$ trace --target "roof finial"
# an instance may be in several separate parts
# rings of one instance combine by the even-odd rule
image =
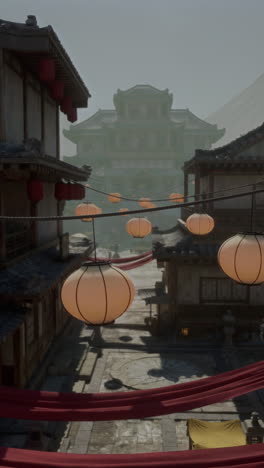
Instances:
[[[27,15],[27,20],[25,22],[26,25],[32,27],[38,27],[37,20],[35,15]]]

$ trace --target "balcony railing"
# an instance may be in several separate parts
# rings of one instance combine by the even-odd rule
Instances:
[[[11,259],[23,254],[28,251],[31,247],[31,231],[29,225],[23,225],[19,223],[8,222],[6,226],[5,243],[5,256],[7,260]]]

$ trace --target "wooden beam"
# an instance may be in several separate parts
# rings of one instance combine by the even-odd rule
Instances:
[[[6,141],[6,121],[5,102],[5,77],[4,60],[3,49],[0,49],[0,141]]]

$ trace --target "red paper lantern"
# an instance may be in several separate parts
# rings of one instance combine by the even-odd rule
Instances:
[[[64,96],[64,97],[61,102],[60,107],[61,111],[66,114],[69,114],[72,109],[72,98],[69,96]]]
[[[31,202],[36,203],[43,199],[44,195],[44,189],[42,181],[36,180],[29,180],[27,183],[27,191],[28,197]]]
[[[68,183],[67,186],[67,200],[74,200],[75,198],[75,188],[74,184],[70,183]]]
[[[57,182],[55,185],[54,191],[54,195],[57,200],[59,201],[63,200],[67,200],[68,192],[68,184],[61,182]]]
[[[77,109],[74,107],[72,107],[72,108],[68,114],[68,120],[71,122],[75,122],[77,119]]]
[[[63,99],[64,95],[64,82],[57,80],[56,80],[52,82],[50,86],[50,95],[53,99],[57,101],[61,101]]]
[[[84,186],[80,184],[76,184],[77,188],[76,190],[77,192],[77,198],[75,199],[80,200],[84,198],[85,198],[85,188]]]
[[[38,66],[38,74],[40,81],[47,82],[49,82],[55,80],[56,72],[55,67],[55,63],[54,59],[46,58],[44,58],[39,61]]]

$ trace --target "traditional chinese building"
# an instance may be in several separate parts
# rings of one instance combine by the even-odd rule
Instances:
[[[51,26],[39,28],[34,16],[29,16],[25,24],[0,20],[0,214],[8,216],[53,216],[62,215],[70,184],[74,188],[77,181],[86,182],[91,169],[83,170],[60,160],[59,143],[59,115],[60,106],[73,122],[76,118],[76,108],[87,107],[89,93]],[[0,223],[0,384],[24,386],[42,361],[49,347],[71,319],[63,309],[60,297],[60,289],[64,278],[81,264],[83,256],[69,249],[68,235],[63,232],[62,222],[58,220],[45,222],[7,220]],[[64,189],[65,194],[56,192],[57,188]],[[86,246],[82,253],[90,251]]]
[[[93,175],[92,186],[108,192],[119,192],[125,196],[134,198],[146,196],[150,197],[163,198],[175,191],[181,192],[183,188],[183,181],[181,167],[185,160],[189,159],[196,148],[209,149],[224,133],[224,129],[219,130],[216,125],[209,124],[196,116],[188,109],[172,109],[173,96],[168,89],[161,90],[149,85],[137,85],[122,92],[119,88],[113,98],[115,109],[107,110],[100,110],[86,120],[76,125],[70,126],[70,130],[64,130],[64,136],[77,145],[77,154],[72,157],[64,157],[65,161],[81,166],[89,161],[93,168]],[[88,193],[92,198],[102,205],[105,199],[94,193]],[[124,201],[123,207],[128,206]],[[165,218],[169,216],[167,212]]]
[[[222,318],[227,309],[231,309],[235,316],[237,334],[258,331],[258,326],[263,315],[264,295],[264,286],[247,286],[239,284],[225,276],[217,262],[217,254],[219,247],[224,240],[241,231],[249,231],[252,212],[255,231],[263,231],[264,207],[264,198],[262,193],[255,196],[253,212],[251,208],[252,196],[247,196],[226,200],[210,202],[203,209],[215,219],[215,228],[208,236],[194,236],[187,230],[184,220],[193,212],[197,212],[197,207],[182,209],[181,218],[175,228],[166,231],[157,229],[153,234],[154,254],[160,265],[164,266],[162,299],[152,298],[152,303],[158,303],[159,331],[165,333],[173,327],[177,335],[182,334],[210,336],[214,339],[223,326]],[[194,196],[198,201],[203,194],[226,195],[247,191],[256,186],[261,187],[264,181],[264,124],[254,130],[226,145],[213,150],[196,150],[195,156],[184,164],[185,196],[192,195],[194,186]],[[188,183],[194,176],[195,185]]]

